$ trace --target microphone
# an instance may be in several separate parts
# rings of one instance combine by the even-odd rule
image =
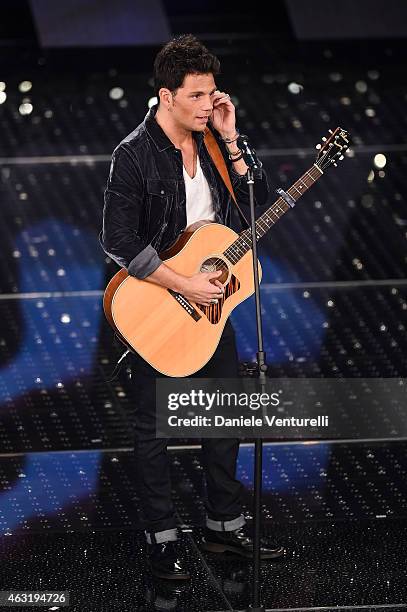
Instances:
[[[258,159],[254,148],[252,148],[246,135],[239,135],[237,139],[237,145],[242,151],[243,158],[247,166],[254,170],[261,168],[262,164],[259,159]]]

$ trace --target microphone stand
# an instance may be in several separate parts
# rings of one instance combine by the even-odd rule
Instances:
[[[254,150],[250,146],[246,136],[240,135],[237,143],[242,152],[243,158],[248,168],[246,176],[249,192],[253,268],[255,296],[257,337],[258,342],[257,361],[261,391],[265,392],[267,366],[263,343],[261,308],[257,248],[255,211],[254,206],[254,171],[262,166],[257,158]],[[260,594],[260,568],[261,512],[262,482],[262,459],[263,443],[261,438],[255,438],[254,488],[254,526],[253,559],[252,604],[245,612],[265,612],[265,608],[261,605]]]

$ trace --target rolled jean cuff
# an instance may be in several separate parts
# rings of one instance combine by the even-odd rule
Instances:
[[[156,250],[151,245],[147,245],[129,264],[127,270],[130,275],[140,279],[144,279],[157,269],[161,265],[162,261],[159,257]]]
[[[216,531],[233,531],[241,527],[246,524],[245,517],[241,515],[236,518],[231,520],[225,521],[220,521],[211,519],[207,517],[206,520],[206,526],[210,529]]]
[[[176,527],[171,529],[169,529],[162,531],[153,533],[145,532],[146,538],[148,544],[158,544],[163,542],[174,541],[178,540],[177,531]]]

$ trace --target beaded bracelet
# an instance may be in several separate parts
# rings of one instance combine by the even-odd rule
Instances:
[[[237,157],[232,157],[229,153],[229,161],[230,159],[233,163],[238,161],[242,159],[243,158],[243,154],[240,150],[239,156]]]
[[[239,136],[239,132],[237,131],[236,130],[235,137],[234,135],[233,139],[225,138],[227,139],[222,139],[226,144],[230,144],[231,143],[236,142]]]
[[[233,157],[232,158],[240,155],[242,151],[241,150],[239,147],[238,150],[233,152],[230,152],[228,149],[228,153],[229,157]]]

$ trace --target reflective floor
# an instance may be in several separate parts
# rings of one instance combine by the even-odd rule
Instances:
[[[70,590],[70,609],[77,611],[116,610],[165,610],[196,611],[244,610],[250,605],[252,565],[233,556],[221,557],[198,550],[204,516],[202,470],[199,449],[173,449],[171,453],[173,492],[180,524],[180,550],[193,575],[190,584],[179,586],[153,579],[148,568],[138,499],[134,479],[135,465],[130,451],[32,453],[1,458],[0,463],[0,550],[1,560],[0,579],[3,589]],[[266,445],[264,449],[263,504],[264,536],[287,547],[285,558],[261,563],[262,600],[267,609],[366,607],[373,609],[407,602],[407,557],[405,547],[407,532],[407,442]],[[251,526],[251,507],[253,446],[243,445],[239,453],[238,476],[245,485],[245,515]]]

